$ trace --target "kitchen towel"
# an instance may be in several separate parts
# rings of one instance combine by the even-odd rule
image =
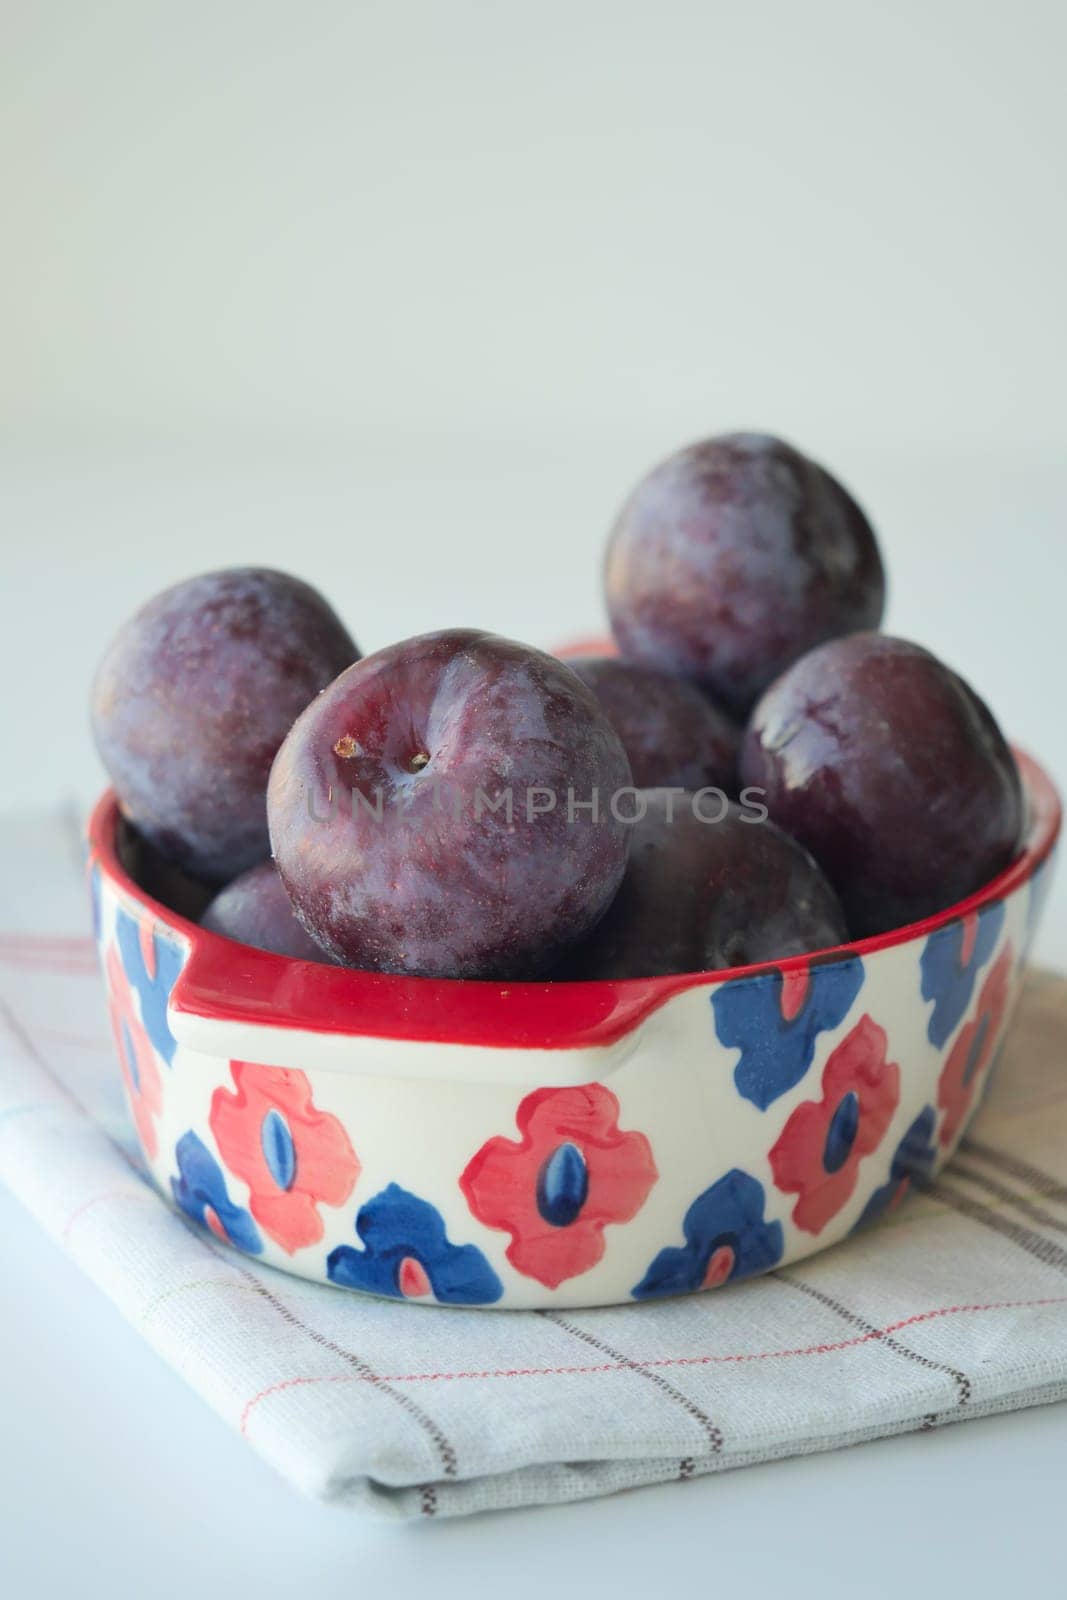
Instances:
[[[88,924],[78,820],[71,814],[4,819],[0,853],[0,1175],[53,1237],[187,1383],[299,1490],[367,1513],[412,1519],[570,1500],[923,1429],[1067,1397],[1067,980],[1043,973],[1030,979],[985,1105],[956,1162],[930,1192],[910,1197],[880,1223],[844,1245],[766,1277],[690,1298],[575,1313],[476,1312],[373,1300],[293,1279],[236,1254],[187,1222],[148,1186],[131,1136]]]

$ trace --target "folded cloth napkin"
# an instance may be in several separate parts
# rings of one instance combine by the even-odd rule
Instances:
[[[88,931],[77,820],[71,816],[6,820],[0,839],[0,879],[7,893],[0,917],[0,1176],[161,1355],[287,1479],[311,1495],[389,1516],[439,1516],[581,1498],[920,1429],[1067,1397],[1067,981],[1047,974],[1031,979],[981,1118],[946,1178],[849,1243],[771,1276],[686,1299],[567,1314],[478,1312],[381,1302],[302,1282],[245,1259],[193,1228],[146,1184],[133,1146]]]

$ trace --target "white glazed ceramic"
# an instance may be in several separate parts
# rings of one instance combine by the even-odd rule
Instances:
[[[982,1095],[1016,996],[1049,876],[1061,816],[1055,791],[1037,765],[1021,756],[1031,815],[1024,854],[988,888],[930,921],[846,948],[759,969],[614,983],[500,985],[381,976],[291,960],[241,946],[197,927],[141,890],[119,863],[115,798],[103,797],[91,823],[91,874],[100,950],[124,1079],[146,1163],[162,1193],[221,1238],[297,1275],[381,1294],[507,1308],[594,1306],[712,1287],[822,1250],[894,1204],[948,1160]]]

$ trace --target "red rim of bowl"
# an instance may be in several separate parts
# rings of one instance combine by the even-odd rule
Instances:
[[[109,789],[98,802],[88,827],[91,856],[125,899],[135,902],[157,923],[181,936],[191,951],[171,993],[171,1010],[220,1022],[413,1041],[515,1049],[568,1049],[613,1045],[676,994],[695,988],[777,972],[783,974],[856,956],[866,956],[920,939],[1007,896],[1032,877],[1054,848],[1061,824],[1061,801],[1048,775],[1030,756],[1016,751],[1029,808],[1024,848],[1012,864],[979,891],[930,918],[867,939],[775,963],[654,978],[611,981],[506,983],[414,977],[366,972],[295,960],[244,946],[197,926],[150,896],[129,877],[116,855],[117,800]]]

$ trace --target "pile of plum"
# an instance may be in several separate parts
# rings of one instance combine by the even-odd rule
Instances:
[[[421,635],[363,657],[326,600],[296,578],[271,570],[231,569],[184,581],[153,599],[122,626],[92,686],[93,730],[127,825],[159,883],[212,886],[203,924],[221,935],[282,954],[378,971],[457,978],[627,979],[769,961],[866,937],[929,915],[973,892],[1009,863],[1019,846],[1025,809],[1016,764],[994,718],[970,687],[926,649],[878,632],[886,586],[876,538],[861,508],[829,473],[777,439],[737,433],[684,448],[645,476],[623,506],[607,542],[605,594],[618,654],[563,659],[466,627]]]

